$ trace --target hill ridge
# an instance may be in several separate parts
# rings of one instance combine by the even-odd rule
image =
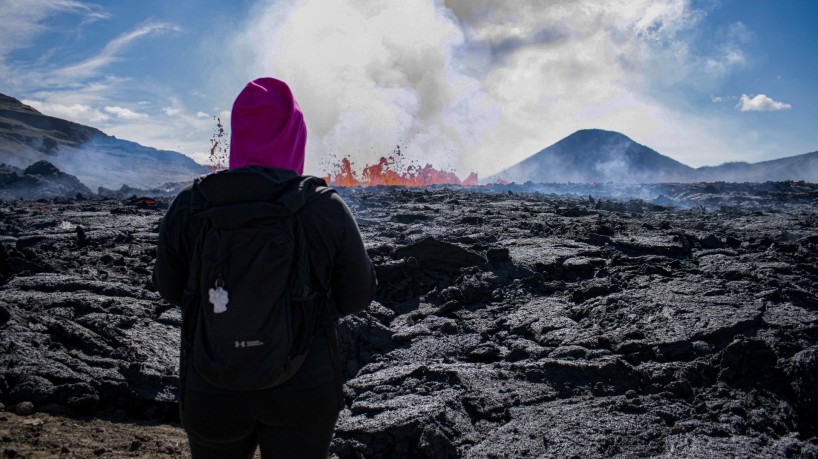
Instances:
[[[129,140],[119,139],[93,127],[43,114],[32,107],[11,96],[0,94],[0,162],[23,169],[37,161],[46,160],[67,173],[75,176],[92,189],[103,188],[118,188],[124,185],[142,188],[153,188],[169,182],[185,181],[207,172],[207,168],[181,153],[145,146]]]

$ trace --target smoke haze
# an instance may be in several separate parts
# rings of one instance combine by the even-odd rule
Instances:
[[[449,0],[360,1],[356,0],[303,0],[295,2],[262,2],[231,44],[235,72],[230,82],[234,92],[248,80],[263,75],[276,76],[290,83],[306,117],[309,131],[307,171],[326,169],[327,158],[349,156],[361,166],[389,153],[398,145],[413,160],[453,169],[461,175],[477,170],[483,178],[515,163],[581,128],[598,128],[619,131],[682,162],[695,166],[728,160],[739,147],[750,160],[757,147],[737,146],[733,128],[715,120],[670,109],[649,95],[661,85],[684,85],[685,76],[695,71],[721,79],[731,67],[741,65],[740,51],[727,38],[705,59],[686,48],[684,34],[703,15],[684,0],[611,2],[593,1],[550,1],[547,7],[534,0],[512,2]]]
[[[316,167],[315,159],[331,153],[338,157],[349,155],[359,162],[373,163],[399,145],[410,158],[439,165],[448,163],[453,167],[459,153],[473,149],[485,131],[492,129],[498,123],[491,102],[477,80],[456,70],[453,53],[465,40],[453,17],[447,17],[439,6],[420,0],[396,2],[361,2],[342,0],[333,2],[306,1],[287,7],[275,5],[265,8],[236,43],[260,54],[252,57],[253,75],[271,74],[289,82],[305,114],[309,130],[309,169]],[[281,24],[276,33],[264,37],[266,47],[256,49],[259,35],[270,24]]]

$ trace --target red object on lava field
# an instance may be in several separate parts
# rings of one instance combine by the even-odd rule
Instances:
[[[128,205],[135,206],[139,208],[152,208],[156,206],[157,202],[156,200],[151,198],[145,197],[133,197],[126,202]]]
[[[395,152],[394,156],[381,157],[376,164],[364,166],[360,177],[353,169],[353,165],[349,158],[344,158],[338,163],[333,166],[334,170],[325,178],[329,184],[336,187],[399,186],[419,187],[434,185],[458,185],[473,186],[478,184],[478,175],[473,171],[466,179],[461,181],[453,172],[438,170],[428,163],[424,166],[415,165],[403,166],[401,162],[401,152],[399,146]]]

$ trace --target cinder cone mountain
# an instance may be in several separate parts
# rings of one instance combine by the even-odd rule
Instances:
[[[578,131],[517,164],[495,175],[492,181],[498,179],[521,183],[528,181],[539,182],[594,182],[649,183],[675,181],[689,181],[695,170],[634,141],[621,133],[596,129]]]

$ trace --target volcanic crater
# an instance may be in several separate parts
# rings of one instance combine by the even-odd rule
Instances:
[[[653,202],[609,197],[618,191],[563,187],[563,196],[536,186],[351,188],[339,190],[356,216],[380,282],[375,302],[365,312],[342,319],[339,336],[346,374],[345,403],[330,452],[339,457],[747,457],[818,457],[818,185],[781,182],[755,185],[687,184],[664,188],[662,198]],[[79,420],[117,415],[122,423],[150,419],[171,422],[175,415],[180,312],[161,300],[150,281],[158,225],[170,198],[74,198],[0,202],[0,403]],[[126,444],[110,444],[101,453],[140,454]],[[8,433],[3,442],[13,445],[22,440]],[[169,449],[166,454],[188,454],[183,448]]]

